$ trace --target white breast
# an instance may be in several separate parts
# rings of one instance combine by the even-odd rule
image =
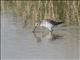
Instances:
[[[50,31],[52,27],[52,24],[48,23],[50,22],[44,21],[42,22],[41,22],[40,26],[42,26],[48,28]]]

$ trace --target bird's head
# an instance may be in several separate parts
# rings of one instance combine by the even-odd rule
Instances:
[[[37,21],[34,25],[36,27],[38,27],[40,25]]]
[[[40,20],[39,20],[35,22],[34,26],[36,27],[40,26],[41,22]]]
[[[34,25],[34,29],[33,32],[34,32],[36,28],[40,26],[40,21],[36,21]]]

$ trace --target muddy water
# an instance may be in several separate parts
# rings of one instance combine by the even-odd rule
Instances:
[[[53,33],[48,32],[47,30],[43,28],[44,29],[39,29],[39,27],[36,31],[36,33],[32,33],[33,28],[30,26],[25,26],[27,27],[23,28],[24,23],[21,17],[19,17],[15,18],[12,14],[8,13],[3,13],[2,11],[1,18],[1,54],[2,52],[1,56],[3,60],[21,60],[19,59],[24,60],[24,59],[27,60],[39,60],[37,59],[42,60],[78,60],[79,56],[79,46],[80,34],[79,30],[80,28],[78,27],[72,27],[74,26],[68,27],[62,27],[54,28],[54,29]]]

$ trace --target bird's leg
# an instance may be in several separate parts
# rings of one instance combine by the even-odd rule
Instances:
[[[53,30],[54,32],[53,28],[52,26],[50,31],[52,35]]]
[[[52,31],[49,32],[52,34]]]
[[[53,31],[54,30],[49,31],[52,33]]]
[[[53,32],[54,31],[52,26],[51,31]]]

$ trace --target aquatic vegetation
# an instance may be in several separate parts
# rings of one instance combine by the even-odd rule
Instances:
[[[21,16],[23,18],[24,22],[24,24],[28,24],[26,23],[33,25],[35,22],[35,20],[46,19],[51,19],[55,20],[64,21],[65,23],[65,25],[80,25],[80,7],[79,9],[80,5],[80,1],[50,1],[52,0],[48,1],[47,0],[45,1],[40,1],[42,0],[34,1],[24,1],[26,0],[22,1],[18,1],[17,0],[13,1],[1,1],[1,8],[4,10],[9,11],[7,10],[12,10],[17,16]]]

